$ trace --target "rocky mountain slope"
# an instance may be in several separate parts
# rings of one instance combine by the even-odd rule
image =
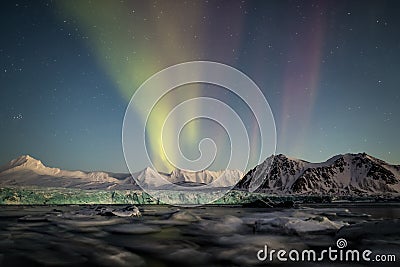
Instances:
[[[281,194],[338,195],[370,195],[393,194],[400,193],[400,165],[392,165],[364,153],[357,154],[346,154],[333,157],[325,162],[319,163],[312,163],[297,159],[289,158],[281,154],[267,158],[264,162],[248,172],[236,186],[235,189],[256,192],[262,192],[274,194]]]

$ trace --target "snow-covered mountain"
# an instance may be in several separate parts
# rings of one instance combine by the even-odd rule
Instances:
[[[243,175],[240,171],[230,170],[216,172],[206,170],[198,172],[193,172],[176,169],[169,174],[158,173],[157,171],[149,167],[132,175],[128,174],[120,174],[105,172],[97,172],[71,171],[48,167],[42,164],[42,162],[28,155],[24,155],[13,160],[0,168],[0,186],[26,186],[49,187],[75,188],[86,189],[113,189],[117,190],[132,189],[140,189],[135,180],[142,182],[139,184],[148,186],[150,188],[162,188],[166,184],[159,181],[160,176],[167,181],[184,186],[191,186],[202,185],[214,182],[219,187],[233,186]]]
[[[94,172],[72,171],[62,170],[58,168],[53,168],[43,165],[41,161],[34,158],[28,155],[23,155],[11,161],[2,167],[0,169],[0,186],[27,186],[50,187],[76,188],[87,189],[126,189],[125,180],[129,179],[130,174],[115,174],[104,172]]]
[[[274,194],[302,194],[319,195],[323,194],[342,195],[374,195],[400,193],[400,165],[391,165],[383,161],[363,153],[357,154],[349,154],[339,155],[331,158],[325,162],[319,163],[312,163],[297,159],[289,158],[281,154],[267,158],[264,162],[248,172],[236,186],[236,189],[254,192],[262,192]]]
[[[0,168],[0,187],[15,186],[54,187],[89,189],[111,189],[115,190],[134,189],[140,189],[136,181],[148,188],[170,189],[170,183],[189,187],[213,183],[218,187],[230,187],[237,183],[235,189],[248,191],[282,195],[295,194],[318,195],[371,195],[394,194],[400,193],[400,165],[392,165],[364,153],[339,155],[321,163],[314,163],[287,157],[281,154],[267,158],[264,162],[248,172],[245,176],[238,170],[214,171],[207,170],[196,172],[177,169],[168,174],[160,173],[149,167],[132,175],[101,172],[70,171],[44,166],[42,162],[27,155],[16,158]]]
[[[238,170],[234,170],[214,171],[206,170],[195,172],[185,170],[175,169],[170,174],[162,173],[158,173],[154,170],[148,167],[145,170],[134,175],[140,183],[142,185],[148,186],[150,188],[157,188],[170,189],[172,184],[190,187],[195,186],[199,186],[213,183],[213,187],[231,187],[235,186],[238,181],[243,177],[243,173]]]

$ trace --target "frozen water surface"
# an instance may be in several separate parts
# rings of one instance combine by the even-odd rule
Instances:
[[[118,205],[20,206],[2,206],[0,213],[0,266],[171,266],[264,266],[266,262],[260,262],[255,255],[267,244],[270,249],[314,249],[318,251],[332,247],[336,248],[336,239],[345,238],[350,248],[369,249],[376,252],[395,254],[400,261],[400,241],[400,206],[396,204],[349,204],[331,205],[312,205],[289,209],[253,208],[244,208],[236,206],[210,206],[191,208],[182,208],[152,205],[146,206]],[[292,266],[335,266],[334,262],[311,263],[303,262]],[[363,266],[362,263],[343,264],[335,263],[339,266]],[[398,266],[386,262],[383,266]]]

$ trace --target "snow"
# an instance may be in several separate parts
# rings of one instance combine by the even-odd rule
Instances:
[[[364,153],[348,154],[334,156],[323,163],[312,163],[279,155],[269,157],[262,163],[249,172],[245,176],[237,185],[236,189],[273,194],[300,194],[323,195],[365,195],[396,194],[400,193],[400,167],[396,165],[391,165],[381,160],[375,158]]]
[[[53,168],[45,166],[42,162],[28,155],[24,155],[11,161],[0,169],[0,186],[24,186],[49,187],[72,188],[91,190],[127,190],[140,189],[136,182],[139,181],[141,186],[145,188],[158,189],[166,189],[173,183],[187,184],[192,186],[213,183],[217,187],[231,187],[235,185],[243,175],[240,171],[235,170],[217,171],[217,172],[205,170],[200,172],[193,172],[176,169],[169,174],[162,174],[149,167],[132,175],[128,174],[117,174],[97,171],[93,172],[75,171],[62,170],[58,168]]]
[[[173,170],[170,174],[165,174],[159,173],[155,170],[147,166],[147,168],[141,172],[137,173],[133,175],[142,187],[146,189],[170,189],[171,184],[177,184],[185,186],[187,183],[187,186],[204,185],[213,183],[214,187],[232,187],[243,177],[243,173],[237,170],[212,171],[206,170],[195,172],[184,170],[177,169]]]

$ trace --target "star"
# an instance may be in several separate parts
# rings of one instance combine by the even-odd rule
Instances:
[[[23,118],[23,116],[20,112],[19,114],[13,115],[12,118],[14,120],[22,120]]]

